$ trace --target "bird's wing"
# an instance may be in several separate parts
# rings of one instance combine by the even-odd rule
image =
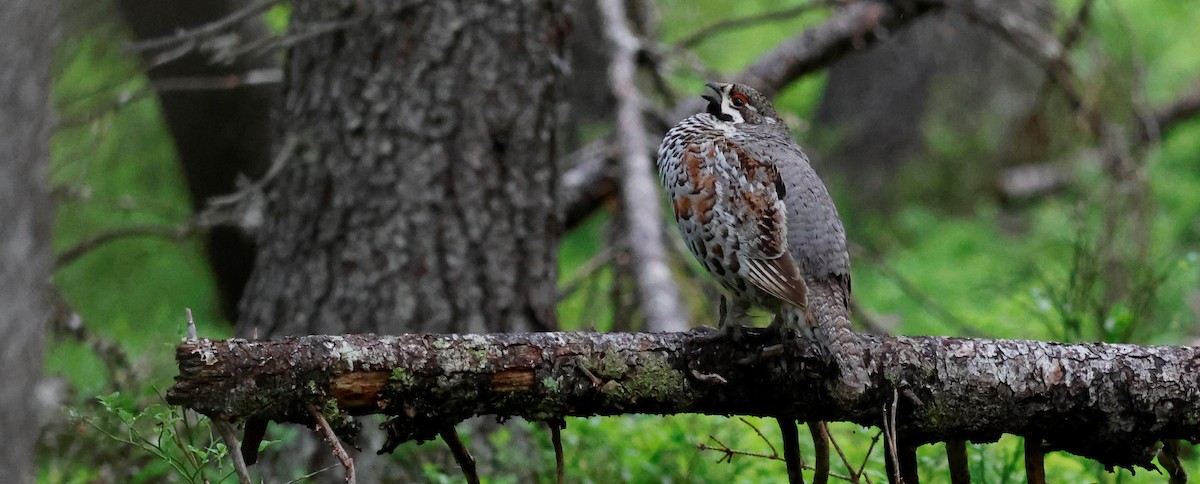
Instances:
[[[798,307],[807,307],[807,288],[788,246],[787,209],[782,199],[786,189],[775,166],[749,154],[733,142],[726,140],[713,147],[721,153],[730,171],[721,177],[727,186],[722,197],[735,223],[733,234],[738,240],[737,249],[739,262],[747,266],[743,274],[754,286],[780,299]]]
[[[810,164],[806,155],[788,134],[786,138],[773,139],[767,136],[759,136],[748,138],[742,146],[751,156],[765,159],[776,169],[788,190],[779,196],[786,206],[787,227],[789,250],[795,258],[801,273],[809,281],[824,281],[844,287],[842,293],[849,295],[850,263],[847,247],[845,231],[835,205],[825,185]]]

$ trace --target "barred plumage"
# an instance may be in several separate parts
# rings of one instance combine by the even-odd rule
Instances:
[[[804,328],[803,322],[841,325],[848,324],[849,263],[843,226],[825,187],[769,101],[760,93],[744,85],[709,83],[716,95],[703,96],[710,102],[705,112],[686,118],[667,133],[657,155],[660,178],[672,202],[677,222],[689,249],[732,295],[731,324],[743,324],[750,305],[762,307],[776,315],[775,323]]]

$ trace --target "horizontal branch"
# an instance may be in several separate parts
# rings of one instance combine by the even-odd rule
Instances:
[[[897,409],[897,431],[905,442],[922,443],[959,438],[988,443],[1003,434],[1034,435],[1056,448],[1118,466],[1150,466],[1157,440],[1172,438],[1196,440],[1200,435],[1200,347],[1066,344],[1033,341],[860,335],[855,343],[863,371],[846,372],[866,378],[850,392],[817,348],[800,339],[782,346],[773,355],[763,356],[761,344],[706,341],[696,329],[688,333],[533,333],[477,335],[311,336],[271,341],[221,340],[184,341],[176,350],[180,372],[167,400],[217,418],[238,419],[258,418],[310,424],[309,404],[354,415],[380,413],[394,416],[391,445],[411,439],[430,440],[444,427],[475,415],[517,416],[540,422],[564,418],[639,413],[775,416],[878,425],[884,405]]]

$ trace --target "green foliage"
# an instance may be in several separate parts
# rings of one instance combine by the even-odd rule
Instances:
[[[1129,271],[1122,291],[1106,278],[1105,250],[1120,254],[1129,232],[1107,233],[1103,215],[1130,210],[1106,205],[1112,195],[1084,134],[1054,148],[1073,165],[1077,181],[1070,192],[1019,207],[1004,206],[976,188],[988,182],[963,164],[997,148],[994,140],[962,136],[953,122],[931,120],[922,129],[933,149],[933,171],[903,174],[897,181],[912,198],[887,214],[843,210],[849,233],[866,251],[854,254],[854,292],[864,314],[889,326],[894,333],[1181,344],[1199,334],[1196,303],[1200,293],[1200,119],[1182,124],[1142,155],[1152,208],[1146,238],[1147,256]],[[208,422],[159,403],[152,386],[165,384],[173,373],[172,346],[183,331],[183,307],[193,307],[201,336],[228,337],[231,328],[217,316],[214,289],[201,246],[196,239],[127,238],[94,250],[55,273],[55,285],[97,338],[115,343],[130,357],[136,388],[123,387],[89,343],[57,336],[47,352],[47,372],[66,381],[72,421],[53,424],[43,450],[40,482],[220,480],[229,476],[223,444],[213,438]],[[160,111],[135,58],[119,53],[123,35],[110,11],[110,16],[65,39],[57,60],[54,100],[63,121],[54,138],[51,174],[59,204],[54,243],[59,254],[102,232],[132,225],[177,226],[190,217],[190,203]],[[773,482],[785,475],[782,462],[737,454],[725,463],[721,452],[697,450],[699,444],[769,455],[781,439],[772,420],[747,419],[763,436],[735,418],[682,415],[569,419],[563,434],[568,482]],[[1154,0],[1128,5],[1105,0],[1095,4],[1093,22],[1072,60],[1085,78],[1085,92],[1131,127],[1131,114],[1114,107],[1137,85],[1149,107],[1168,103],[1193,86],[1200,74],[1191,34],[1200,23],[1200,11],[1182,2]],[[624,290],[608,262],[589,272],[581,270],[608,245],[611,216],[603,211],[564,237],[559,253],[563,297],[557,312],[563,329],[611,330],[630,321],[615,321],[614,302]],[[720,34],[695,48],[696,55],[725,75],[738,71],[783,38],[828,18],[825,10],[789,20]],[[553,481],[553,448],[542,424],[512,422],[486,437],[497,450],[495,461],[520,464],[526,471],[484,476],[487,482]],[[744,2],[660,0],[662,37],[668,44],[719,20],[780,8],[769,0]],[[968,445],[971,473],[977,482],[1023,482],[1022,439],[1007,435],[998,442]],[[1054,452],[1045,459],[1050,482],[1162,482],[1156,473],[1107,472],[1094,462]],[[792,85],[776,98],[782,115],[804,142],[826,78],[818,73]],[[830,428],[853,467],[864,463],[873,482],[885,480],[879,444],[868,454],[876,429],[833,423]],[[402,446],[391,459],[419,462],[414,480],[460,482],[452,462],[429,456],[440,444]],[[682,257],[675,266],[696,322],[711,321],[715,304],[694,261]],[[928,482],[948,482],[942,445],[920,447],[921,476]],[[679,96],[699,95],[702,76],[673,65],[669,84]],[[279,4],[265,15],[272,31],[284,32],[291,7]],[[1183,456],[1189,474],[1200,475],[1200,461],[1194,453]],[[517,431],[530,436],[533,453],[515,444]],[[272,428],[272,435],[294,438],[304,429]],[[832,187],[841,207],[854,187]],[[848,474],[835,453],[833,472]],[[1061,2],[1062,11],[1074,11],[1079,1]],[[982,118],[986,133],[1004,131]],[[1136,65],[1145,72],[1140,82],[1130,76]],[[812,455],[811,442],[802,437],[804,455]]]
[[[131,459],[143,462],[142,470],[127,477],[137,482],[156,482],[173,475],[176,480],[193,483],[225,482],[235,475],[227,456],[229,449],[215,436],[209,419],[160,402],[135,411],[137,405],[117,392],[96,398],[101,407],[99,415],[90,416],[73,409],[67,410],[71,419],[94,430],[111,441],[133,450]],[[266,449],[274,441],[264,441],[259,450]]]

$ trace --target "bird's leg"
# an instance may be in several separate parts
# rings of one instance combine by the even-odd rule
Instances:
[[[720,297],[719,309],[718,332],[712,335],[704,337],[704,340],[727,340],[737,343],[741,342],[743,338],[743,334],[741,322],[745,319],[747,309],[746,305],[735,300],[733,304],[733,309],[734,313],[731,315],[726,295],[722,294]]]

